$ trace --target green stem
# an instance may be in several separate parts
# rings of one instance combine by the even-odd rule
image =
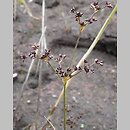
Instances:
[[[66,81],[64,81],[64,92],[63,99],[63,103],[64,107],[63,105],[64,109],[63,112],[64,110],[64,130],[66,130]]]

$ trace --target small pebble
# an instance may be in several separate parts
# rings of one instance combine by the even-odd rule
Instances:
[[[106,129],[106,125],[104,124],[103,123],[103,128]]]
[[[14,112],[16,109],[16,107],[14,107],[13,110]]]
[[[27,104],[30,104],[32,102],[29,100],[27,100]]]
[[[96,129],[96,126],[93,126],[93,129]]]
[[[116,72],[113,68],[111,71],[111,73],[115,73]]]
[[[52,97],[55,98],[58,96],[54,94],[53,93]]]
[[[73,96],[72,99],[75,100],[73,101],[77,103],[78,102],[76,98],[76,97]]]
[[[87,101],[87,105],[88,104],[91,102]]]
[[[104,99],[102,100],[105,102],[108,100]]]
[[[15,73],[13,74],[13,78],[15,78],[19,75],[16,73]]]
[[[42,102],[42,99],[40,97],[39,101]]]
[[[76,93],[79,95],[80,95],[80,92]]]
[[[83,129],[84,128],[84,124],[81,124],[80,127],[80,129]]]
[[[112,102],[113,106],[115,103],[116,102]]]

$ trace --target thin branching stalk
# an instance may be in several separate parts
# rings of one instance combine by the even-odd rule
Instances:
[[[38,90],[37,95],[38,93],[37,102],[36,115],[35,121],[36,127],[37,129],[38,119],[39,115],[40,101],[41,93],[42,79],[42,61],[40,61],[39,69],[39,73],[38,86]]]
[[[40,102],[41,93],[42,81],[42,62],[43,61],[39,60],[39,73],[38,88],[38,93],[37,104],[36,117],[35,121],[36,127],[37,128],[39,114]],[[47,49],[47,45],[45,35],[45,31],[43,31],[47,29],[46,28],[44,25],[45,19],[44,15],[45,17],[45,0],[43,0],[42,9],[42,33],[43,37],[41,37],[41,41],[40,46],[41,44],[40,48],[40,52],[43,53],[44,50]]]
[[[108,25],[112,19],[114,15],[117,11],[117,6],[116,4],[112,11],[108,17],[100,30],[95,39],[87,51],[81,59],[77,65],[77,67],[82,65],[84,61],[84,59],[88,58],[88,57],[94,48],[97,44],[105,30]],[[64,87],[60,94],[57,100],[56,101],[54,106],[53,107],[53,113],[50,114],[52,115],[49,115],[47,119],[50,119],[55,110],[58,105],[60,101],[63,96],[64,92]],[[67,89],[73,78],[71,78],[66,84],[66,89]],[[77,73],[75,72],[71,75],[75,75]],[[44,127],[46,124],[43,126]]]
[[[45,36],[45,31],[44,31],[46,27],[45,26],[45,0],[43,0],[42,5],[42,32],[43,36],[42,39],[42,43],[44,46],[44,50],[47,49],[46,37]]]

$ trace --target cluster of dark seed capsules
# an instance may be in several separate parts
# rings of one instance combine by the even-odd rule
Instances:
[[[96,12],[105,8],[113,8],[112,4],[111,3],[107,1],[102,1],[104,2],[95,2],[91,4],[90,3],[90,7],[95,11],[93,12]]]
[[[96,58],[92,64],[88,64],[88,63],[85,59],[84,61],[84,65],[82,66],[76,67],[78,66],[73,66],[72,68],[68,67],[66,70],[62,70],[64,69],[60,66],[59,66],[55,69],[56,73],[57,74],[61,77],[70,79],[71,78],[81,72],[84,71],[87,73],[90,73],[88,72],[93,73],[94,73],[94,69],[92,67],[96,64],[101,65],[99,66],[103,66],[103,61],[100,61],[97,59]],[[75,74],[73,73],[76,72]]]
[[[37,57],[37,55],[36,51],[37,51],[39,47],[40,46],[35,44],[31,46],[31,49],[28,54],[24,54],[19,57],[23,60],[23,62],[29,57],[33,59]]]
[[[44,52],[44,53],[37,55],[37,51],[39,47],[39,45],[35,44],[33,46],[32,44],[31,51],[26,55],[27,54],[21,55],[21,59],[22,59],[24,63],[25,59],[27,59],[29,57],[32,59],[39,59],[47,61],[53,58],[53,56],[49,54],[52,52],[48,49],[49,50],[45,49]]]
[[[84,13],[78,11],[77,12],[75,7],[74,7],[69,11],[75,15],[75,19],[82,28],[89,24],[91,24],[95,22],[96,21],[98,20],[93,16],[97,13],[97,12],[105,8],[112,8],[113,7],[111,3],[106,1],[104,2],[102,2],[98,3],[100,2],[95,2],[91,4],[90,5],[90,6],[93,10],[94,11],[92,15],[88,18],[86,18],[83,20],[81,20],[81,19],[84,14]]]
[[[94,64],[98,64],[102,66],[103,66],[103,61],[98,61],[100,60],[96,59],[95,60],[92,64],[88,64],[88,63],[85,59],[84,61],[84,65],[82,66],[78,66],[80,67],[75,66],[75,65],[71,67],[69,67],[65,69],[62,68],[62,62],[64,62],[64,60],[66,57],[66,55],[59,54],[58,57],[55,58],[52,54],[51,56],[51,50],[49,50],[45,49],[44,52],[44,53],[37,55],[37,51],[39,47],[40,46],[35,44],[31,47],[31,51],[27,54],[29,55],[22,55],[21,58],[23,61],[24,62],[26,58],[30,57],[31,58],[36,59],[34,58],[39,59],[40,59],[44,61],[49,63],[50,60],[52,60],[56,62],[58,67],[54,68],[55,69],[55,73],[59,75],[61,78],[65,78],[69,79],[81,72],[84,71],[87,73],[92,72],[90,73],[94,73],[94,69],[92,68]],[[77,73],[74,73],[75,72]]]

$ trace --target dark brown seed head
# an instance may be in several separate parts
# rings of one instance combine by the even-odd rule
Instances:
[[[70,72],[72,70],[69,68],[67,68],[67,72]]]
[[[93,22],[93,20],[91,19],[86,19],[84,20],[90,24],[94,23]]]
[[[56,68],[59,70],[63,69],[59,66],[59,67]]]
[[[108,8],[113,8],[112,4],[111,3],[106,1],[106,4]]]
[[[78,70],[82,70],[83,69],[79,66]]]
[[[37,50],[39,47],[39,45],[34,45],[36,44],[32,45],[32,49],[35,50]]]
[[[70,11],[71,13],[75,13],[76,10],[74,6]]]
[[[62,58],[62,54],[59,54],[59,57]]]
[[[78,69],[75,65],[74,67],[74,71],[78,70]]]
[[[94,69],[90,69],[91,73],[94,73]]]
[[[91,9],[92,7],[95,11],[100,10],[100,7],[98,2],[95,2],[91,4]]]
[[[87,60],[84,60],[84,63],[88,63]]]
[[[77,11],[75,15],[75,17],[82,17],[84,15],[82,14],[84,13],[80,12]]]
[[[100,10],[101,9],[99,5],[96,5],[95,8],[96,10]]]
[[[99,63],[102,67],[104,62],[102,61],[101,61]]]
[[[48,57],[51,59],[53,59],[53,55],[52,55]]]
[[[87,74],[89,72],[89,68],[86,66],[84,66],[84,69]]]
[[[27,57],[26,55],[21,55],[20,57],[23,61],[24,62]]]
[[[103,66],[103,63],[98,63],[102,66]]]
[[[99,4],[98,2],[97,2],[91,3],[95,6]]]
[[[94,22],[97,21],[97,20],[94,16],[92,19]]]
[[[80,23],[81,26],[85,26],[85,23],[83,22]]]
[[[44,59],[46,57],[43,53],[40,58],[40,59]]]
[[[62,55],[63,59],[67,58],[66,57],[66,55]]]
[[[99,60],[97,58],[94,60],[96,64],[97,63],[98,63]]]

